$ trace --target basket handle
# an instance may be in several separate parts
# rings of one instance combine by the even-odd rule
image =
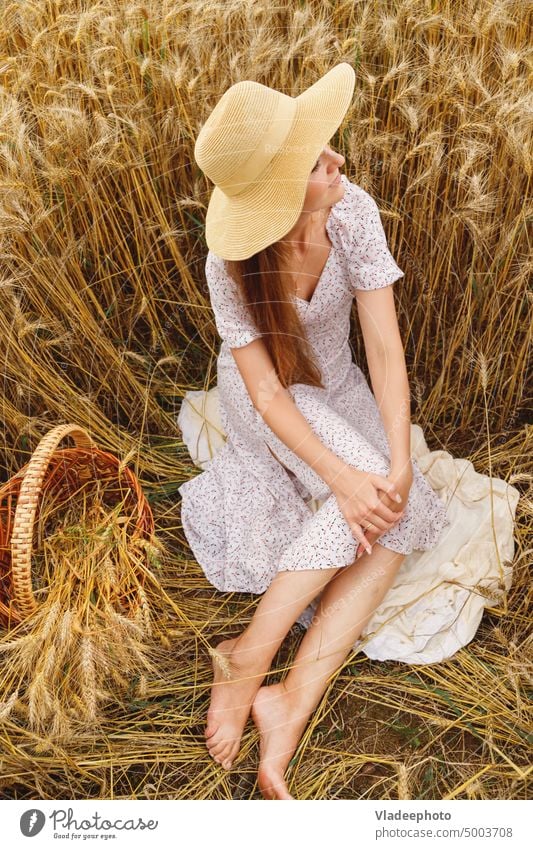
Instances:
[[[78,448],[89,449],[96,445],[84,428],[74,424],[62,424],[51,429],[40,441],[27,464],[17,500],[11,538],[11,563],[13,588],[18,610],[23,618],[33,613],[38,606],[33,592],[31,577],[31,563],[34,521],[42,484],[48,466],[54,452],[65,436],[72,436]]]

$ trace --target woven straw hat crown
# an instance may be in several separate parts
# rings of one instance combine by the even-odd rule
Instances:
[[[231,196],[244,189],[250,180],[257,179],[272,157],[277,143],[282,144],[290,130],[296,111],[295,99],[256,82],[246,80],[234,84],[222,97],[214,108],[199,134],[195,147],[195,158],[203,172],[227,195]]]

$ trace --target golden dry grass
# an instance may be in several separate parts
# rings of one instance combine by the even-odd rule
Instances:
[[[531,336],[531,254],[527,226],[531,221],[531,56],[529,7],[521,2],[291,2],[101,2],[13,0],[4,4],[0,30],[0,330],[4,440],[0,452],[4,480],[24,464],[44,432],[60,421],[77,421],[104,449],[130,457],[150,501],[167,555],[150,588],[154,627],[149,647],[157,672],[130,681],[125,697],[117,687],[97,723],[97,645],[83,641],[69,696],[84,682],[74,740],[58,736],[58,720],[46,731],[33,731],[30,720],[53,710],[58,669],[50,634],[60,643],[68,624],[48,621],[44,653],[27,639],[18,666],[7,646],[14,634],[3,634],[0,644],[0,794],[5,798],[256,798],[257,736],[249,724],[235,768],[228,774],[209,758],[202,739],[212,673],[207,643],[239,632],[252,615],[256,598],[244,595],[222,596],[209,586],[188,550],[180,524],[177,485],[196,472],[181,441],[174,417],[185,390],[211,386],[216,377],[217,339],[202,271],[206,250],[202,221],[211,188],[193,160],[194,137],[225,88],[247,77],[296,95],[339,61],[351,61],[357,73],[354,101],[333,143],[346,157],[346,174],[378,199],[392,250],[405,274],[396,291],[413,397],[412,418],[421,424],[431,446],[471,460],[478,471],[505,479],[519,488],[513,587],[487,611],[474,640],[445,663],[415,667],[351,657],[326,692],[299,746],[288,774],[291,791],[299,798],[527,798],[531,741],[530,533],[532,524],[530,392],[527,367]],[[37,657],[43,672],[26,702],[19,697],[13,670]],[[66,546],[54,545],[57,596],[66,588]],[[273,663],[280,670],[295,654],[300,631],[294,628]],[[354,356],[363,363],[362,341],[354,331]]]

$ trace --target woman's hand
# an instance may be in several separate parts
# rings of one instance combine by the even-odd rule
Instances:
[[[397,515],[398,517],[396,521],[400,520],[404,513],[413,479],[412,464],[410,463],[400,469],[392,469],[387,478],[389,481],[394,483],[401,497],[401,504],[403,508]],[[379,532],[367,531],[366,536],[371,545],[382,535],[383,531]],[[356,559],[363,555],[365,548],[361,543],[357,546]],[[382,495],[387,500],[388,496]],[[397,523],[395,521],[390,527]]]
[[[351,529],[354,536],[368,551],[370,547],[368,535],[372,530],[379,536],[391,528],[401,517],[403,513],[398,505],[398,496],[403,496],[394,479],[374,473],[367,473],[345,463],[330,486],[337,499],[339,507]]]

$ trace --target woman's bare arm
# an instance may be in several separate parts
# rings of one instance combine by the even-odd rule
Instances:
[[[336,495],[339,506],[356,539],[370,551],[367,539],[360,523],[365,519],[369,528],[382,533],[392,526],[402,514],[394,510],[394,499],[400,499],[395,483],[380,475],[367,475],[342,461],[335,453],[328,449],[314,432],[289,393],[281,384],[263,340],[259,337],[243,347],[230,348],[253,404],[269,427],[285,445],[313,469]],[[378,497],[378,490],[384,490]]]
[[[391,473],[401,472],[402,475],[413,475],[410,454],[410,392],[403,345],[398,324],[392,285],[371,292],[357,291],[356,296],[359,318],[364,340],[372,387],[384,425],[389,445],[391,460]]]
[[[335,453],[328,449],[314,432],[289,393],[280,383],[272,362],[263,340],[259,338],[244,346],[231,349],[233,355],[253,404],[269,427],[283,443],[314,470],[330,488],[345,464]]]

